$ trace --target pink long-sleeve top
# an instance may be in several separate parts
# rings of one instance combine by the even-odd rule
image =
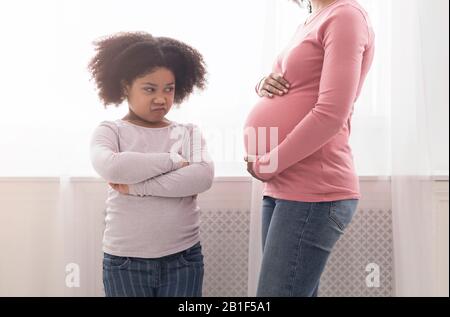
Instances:
[[[91,162],[96,172],[107,182],[129,185],[129,195],[122,194],[108,186],[108,196],[106,203],[105,229],[103,239],[103,251],[112,255],[145,258],[156,258],[172,254],[187,249],[199,241],[199,215],[200,209],[197,203],[196,195],[210,189],[214,178],[214,165],[208,154],[204,137],[196,125],[171,122],[170,126],[159,128],[149,128],[136,125],[123,120],[103,121],[93,133],[90,145]],[[190,166],[182,167],[183,161],[190,161]]]
[[[254,166],[255,174],[265,181],[263,194],[275,198],[298,201],[315,202],[361,198],[358,177],[355,171],[352,152],[348,142],[351,129],[351,120],[354,104],[360,94],[364,81],[372,63],[374,55],[374,33],[368,16],[364,9],[354,0],[337,0],[311,16],[309,20],[299,27],[290,43],[278,57],[273,67],[273,72],[281,73],[292,86],[285,96],[262,97],[252,109],[246,122],[244,142],[248,156],[257,156]]]

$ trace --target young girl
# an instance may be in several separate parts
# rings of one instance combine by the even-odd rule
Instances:
[[[191,124],[181,124],[168,120],[166,116],[174,103],[179,104],[189,96],[195,87],[203,89],[205,85],[205,66],[202,56],[192,47],[173,39],[141,33],[119,33],[95,42],[96,54],[89,64],[89,68],[105,107],[110,104],[118,105],[127,99],[129,110],[124,118],[113,121],[104,121],[94,130],[90,147],[92,165],[98,174],[109,183],[103,243],[103,280],[106,296],[202,296],[203,259],[199,237],[199,208],[196,201],[197,195],[211,188],[214,176],[214,165],[208,155],[204,139],[197,127]]]

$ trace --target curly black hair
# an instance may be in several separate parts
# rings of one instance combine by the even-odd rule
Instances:
[[[116,34],[102,38],[94,42],[96,54],[89,63],[88,69],[96,83],[99,96],[105,107],[110,104],[120,105],[126,97],[124,93],[124,84],[131,85],[135,79],[146,75],[158,67],[163,67],[172,71],[175,78],[175,90],[174,103],[179,104],[190,96],[195,87],[201,90],[206,87],[206,66],[202,56],[197,50],[182,42],[168,37],[155,37],[145,32],[121,32]]]

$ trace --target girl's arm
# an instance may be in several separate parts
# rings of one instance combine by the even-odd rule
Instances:
[[[214,164],[208,153],[205,140],[199,129],[195,125],[190,125],[187,139],[185,139],[185,145],[189,145],[188,152],[184,151],[183,156],[189,158],[190,165],[160,176],[153,178],[137,184],[129,185],[129,194],[137,196],[181,197],[186,197],[195,195],[203,192],[209,189],[212,185],[214,177]]]
[[[177,169],[181,167],[183,163],[182,157],[175,153],[151,153],[129,152],[119,152],[118,139],[118,132],[114,124],[104,120],[95,130],[91,139],[90,148],[90,156],[93,167],[100,176],[108,182],[120,184],[135,184]]]

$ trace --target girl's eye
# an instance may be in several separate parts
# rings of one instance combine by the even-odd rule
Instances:
[[[155,92],[155,89],[153,88],[144,88],[145,91],[151,93]],[[165,89],[166,92],[170,92],[174,91],[174,87],[169,87]]]

